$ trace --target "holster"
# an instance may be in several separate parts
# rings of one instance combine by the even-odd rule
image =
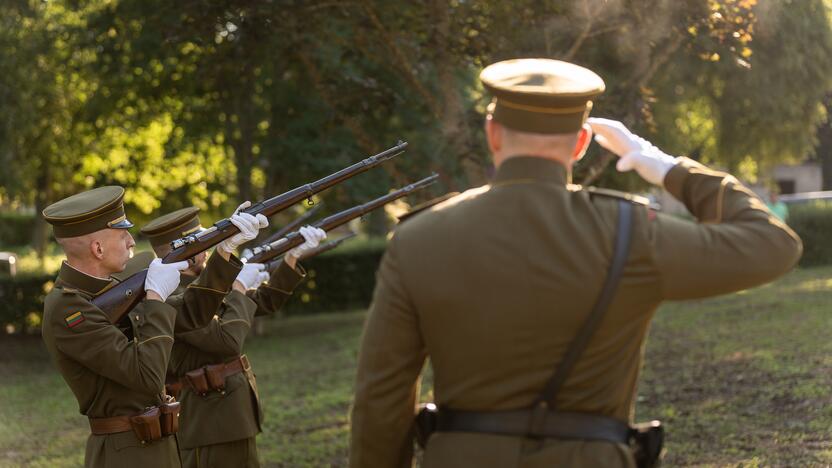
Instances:
[[[130,417],[130,423],[133,430],[138,439],[144,444],[160,439],[162,435],[160,423],[160,416],[161,412],[159,407],[151,407],[140,414]]]
[[[661,464],[660,460],[662,452],[664,439],[664,429],[659,421],[655,420],[647,423],[642,423],[631,426],[630,433],[630,446],[632,451],[638,468],[658,468]]]
[[[438,411],[436,405],[432,403],[428,403],[426,404],[421,404],[414,421],[414,437],[418,445],[423,449],[426,447],[428,439],[437,430],[437,419]]]
[[[159,407],[160,413],[160,427],[162,436],[172,435],[178,432],[179,427],[178,420],[181,407],[179,402],[173,401],[162,405]]]

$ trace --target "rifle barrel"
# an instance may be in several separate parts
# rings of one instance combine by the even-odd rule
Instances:
[[[315,248],[304,253],[298,260],[301,261],[307,260],[323,253],[333,250],[338,247],[344,242],[358,235],[354,232],[349,232],[351,233],[338,238],[324,243]],[[267,262],[265,269],[267,272],[271,272],[283,258],[286,255],[281,255],[276,258]]]
[[[275,232],[263,241],[263,243],[268,243],[278,239],[295,230],[302,224],[315,215],[321,208],[322,204],[318,204]]]
[[[439,176],[434,174],[426,178],[366,203],[348,209],[332,215],[314,224],[313,226],[329,231],[384,205],[435,183]],[[297,230],[273,242],[253,248],[251,257],[246,260],[249,262],[264,263],[293,248],[304,242],[303,238]]]

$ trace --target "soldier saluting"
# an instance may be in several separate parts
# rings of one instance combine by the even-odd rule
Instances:
[[[180,283],[180,271],[188,267],[188,261],[164,264],[157,258],[149,266],[145,284],[146,298],[129,315],[130,327],[126,334],[110,323],[104,313],[92,304],[91,300],[117,283],[116,275],[132,265],[128,265],[134,240],[127,230],[134,225],[126,219],[123,204],[124,188],[108,186],[81,193],[52,204],[42,214],[53,227],[55,237],[66,255],[53,289],[45,299],[42,333],[48,352],[78,401],[80,412],[88,417],[91,433],[86,444],[85,467],[180,467],[180,462],[175,435],[178,424],[178,404],[164,394],[165,375],[173,342],[174,329],[204,326],[222,302],[243,264],[230,254],[238,245],[255,237],[259,229],[267,225],[267,219],[242,213],[233,215],[230,221],[241,231],[217,246],[219,254],[196,283],[198,287],[189,288],[178,298],[169,298]],[[164,303],[169,299],[175,306]]]
[[[644,339],[654,312],[662,300],[702,297],[739,290],[767,282],[792,269],[801,254],[801,241],[758,198],[730,175],[709,169],[686,158],[671,158],[615,121],[587,118],[594,98],[605,90],[602,78],[586,68],[545,58],[498,62],[484,69],[479,79],[494,97],[486,119],[485,131],[497,171],[493,183],[466,192],[413,217],[397,228],[379,268],[378,281],[361,344],[352,417],[350,465],[354,467],[412,466],[412,425],[419,392],[419,375],[427,356],[432,362],[437,410],[431,414],[423,467],[636,466],[636,454],[631,448],[631,419]],[[683,220],[652,211],[640,198],[629,194],[569,185],[570,168],[590,144],[593,130],[599,143],[619,156],[618,170],[635,170],[650,183],[663,186],[686,206],[700,222]],[[640,466],[653,462],[640,454]]]

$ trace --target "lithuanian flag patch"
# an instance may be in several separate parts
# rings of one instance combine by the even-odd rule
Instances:
[[[65,321],[68,327],[72,328],[80,324],[85,321],[85,318],[80,311],[69,315],[69,316],[65,317]]]

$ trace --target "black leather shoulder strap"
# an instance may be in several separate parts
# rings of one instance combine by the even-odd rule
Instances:
[[[569,373],[582,354],[600,323],[614,296],[629,255],[632,236],[633,205],[630,201],[620,200],[616,235],[612,261],[600,294],[593,308],[550,379],[536,401],[535,406],[545,404],[554,410],[555,398],[565,381]]]

